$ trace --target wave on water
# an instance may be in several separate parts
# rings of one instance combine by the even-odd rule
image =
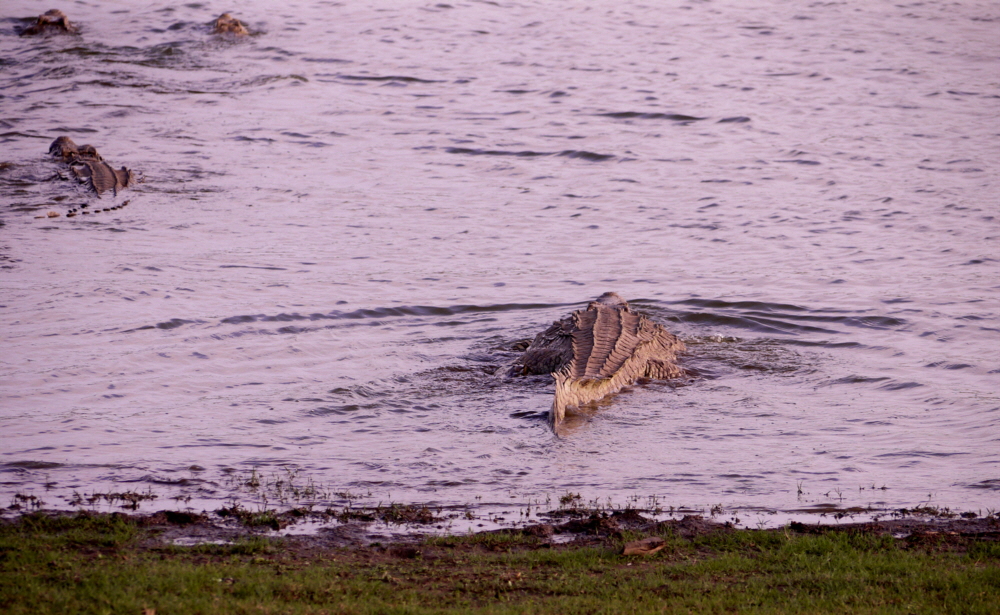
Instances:
[[[601,162],[611,160],[618,157],[610,154],[601,154],[587,151],[573,150],[565,150],[557,152],[540,152],[528,150],[520,151],[492,150],[452,147],[447,147],[444,151],[454,154],[461,154],[477,156],[511,156],[521,158],[545,157],[550,156],[582,159],[594,162]]]
[[[729,302],[720,300],[688,299],[669,303],[673,306],[691,306],[702,309],[679,311],[670,318],[679,322],[707,325],[719,325],[768,334],[788,334],[819,333],[832,334],[843,333],[844,329],[832,329],[804,323],[818,323],[865,329],[884,329],[905,330],[909,324],[905,319],[875,314],[846,314],[847,310],[831,308],[825,309],[811,309],[799,306],[748,301]]]
[[[335,310],[328,313],[299,314],[293,313],[242,315],[227,317],[217,321],[221,324],[242,324],[254,322],[268,323],[273,322],[318,321],[325,320],[355,320],[396,318],[409,316],[426,317],[434,317],[545,309],[552,309],[560,304],[526,304],[512,303],[480,306],[476,305],[460,305],[444,307],[434,306],[407,306],[359,309],[348,311]],[[153,329],[171,329],[190,324],[204,325],[208,322],[201,320],[190,320],[179,318],[173,318],[168,321],[136,328],[128,331],[139,331]],[[263,269],[273,269],[268,266]]]

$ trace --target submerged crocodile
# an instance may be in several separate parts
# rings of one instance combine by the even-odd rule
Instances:
[[[115,169],[106,163],[94,147],[90,145],[77,145],[68,137],[62,136],[53,141],[48,152],[69,165],[76,178],[89,186],[99,197],[104,192],[111,191],[117,196],[118,191],[134,185],[137,181],[135,173],[124,166],[120,169]]]
[[[79,34],[79,29],[71,23],[65,13],[55,8],[39,16],[34,23],[20,31],[19,36],[30,36],[60,34]],[[212,24],[213,34],[231,34],[239,36],[249,35],[249,31],[243,23],[228,13],[222,13]]]
[[[20,36],[31,36],[57,34],[79,34],[78,29],[70,23],[66,15],[61,11],[56,9],[52,9],[41,15],[37,19],[35,23],[21,30]]]
[[[238,36],[248,36],[249,32],[242,22],[232,16],[228,13],[224,13],[215,20],[213,27],[213,34],[230,34]]]
[[[508,375],[551,374],[555,380],[555,394],[549,419],[555,430],[564,419],[567,411],[604,398],[642,379],[670,379],[685,376],[685,371],[677,363],[677,355],[685,350],[684,343],[660,325],[632,311],[627,302],[614,292],[607,292],[588,304],[587,309],[575,311],[536,336],[524,353],[508,371]]]

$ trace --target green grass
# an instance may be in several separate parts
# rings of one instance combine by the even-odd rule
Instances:
[[[151,608],[159,615],[175,613],[683,613],[996,613],[1000,599],[1000,543],[948,535],[908,541],[873,534],[838,532],[819,534],[749,530],[715,533],[688,540],[667,532],[667,547],[649,558],[619,556],[621,542],[635,535],[588,546],[550,546],[539,538],[514,534],[488,534],[430,539],[415,549],[331,549],[314,540],[250,537],[230,545],[164,546],[153,530],[126,516],[96,515],[55,518],[31,514],[0,528],[0,613],[140,613]]]

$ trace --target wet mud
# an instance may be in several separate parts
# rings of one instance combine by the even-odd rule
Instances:
[[[275,526],[248,523],[222,511],[199,513],[166,510],[151,514],[112,513],[112,516],[125,516],[138,526],[151,532],[147,547],[168,545],[229,544],[251,536],[268,536],[282,539],[282,549],[292,553],[341,548],[372,550],[396,557],[411,558],[431,554],[437,549],[427,544],[428,538],[449,536],[434,529],[445,520],[421,507],[406,506],[407,514],[390,518],[377,511],[345,515],[305,512],[293,512],[277,515]],[[496,534],[536,539],[530,548],[564,548],[618,544],[625,538],[646,535],[672,535],[685,540],[735,532],[734,523],[693,515],[685,515],[678,519],[658,520],[638,510],[615,511],[553,511],[548,522],[524,524],[514,527],[458,534],[463,536]],[[1000,517],[956,516],[952,518],[897,514],[897,518],[863,522],[831,523],[791,523],[783,527],[750,531],[808,534],[844,533],[894,537],[910,546],[944,546],[971,541],[1000,541]],[[279,532],[295,524],[322,521],[324,526],[308,533]],[[91,515],[100,513],[44,511],[36,513],[56,516]],[[1,521],[7,524],[19,522],[19,517],[7,517]]]

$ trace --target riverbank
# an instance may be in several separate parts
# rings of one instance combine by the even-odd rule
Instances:
[[[657,523],[636,511],[578,513],[569,518],[512,529],[455,536],[428,536],[405,521],[392,541],[365,543],[364,531],[372,521],[346,519],[337,527],[307,535],[279,535],[228,517],[169,511],[146,515],[34,512],[0,525],[0,610],[6,613],[385,613],[479,613],[722,612],[882,612],[992,613],[1000,596],[1000,519],[993,517],[939,519],[916,517],[847,525],[793,525],[775,530],[742,529],[694,516]],[[646,538],[649,555],[622,555],[624,546]]]

